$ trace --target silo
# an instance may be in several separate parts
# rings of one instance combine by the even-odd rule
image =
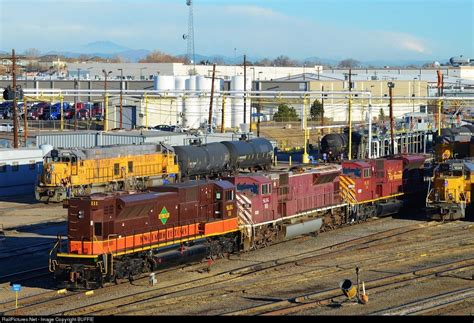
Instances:
[[[154,90],[159,91],[173,91],[175,88],[175,77],[173,76],[163,76],[159,75],[154,77]]]
[[[190,77],[182,76],[177,76],[175,77],[175,81],[176,99],[176,110],[179,117],[177,117],[177,122],[181,124],[183,124],[182,118],[180,116],[184,115],[183,114],[184,108],[184,99],[183,101],[184,92],[186,89],[186,82],[189,78]]]
[[[231,83],[231,91],[238,91],[238,93],[234,93],[231,106],[231,128],[238,128],[244,121],[244,76],[233,76]],[[250,124],[250,118],[251,104],[250,99],[247,99],[246,106],[246,122]],[[251,79],[247,78],[247,90],[251,90]]]
[[[196,88],[199,92],[199,103],[200,119],[200,123],[206,122],[207,125],[208,123],[209,111],[210,95],[212,83],[212,79],[205,78],[204,76],[197,76],[196,81]]]
[[[183,123],[184,127],[188,127],[192,129],[196,129],[200,127],[200,122],[199,99],[196,93],[189,92],[191,93],[187,93],[183,107]],[[186,87],[186,91],[196,91],[196,76],[192,75],[185,81]]]

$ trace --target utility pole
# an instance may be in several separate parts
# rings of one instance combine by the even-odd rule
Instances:
[[[246,124],[246,98],[247,94],[246,92],[247,88],[246,72],[246,56],[244,53],[244,116],[243,121],[244,119],[244,124]],[[251,131],[251,128],[250,129]]]
[[[394,128],[393,109],[393,88],[395,87],[395,83],[391,82],[388,82],[389,91],[390,103],[389,101],[390,115],[390,122],[391,142],[391,155],[393,155],[395,154],[394,143]]]
[[[74,114],[74,129],[76,132],[78,124],[77,119],[77,110],[78,102],[77,93],[74,97],[74,108],[73,106]],[[78,80],[75,80],[74,85],[75,90],[77,90],[78,84]]]
[[[323,128],[321,128],[321,135],[324,135],[324,100],[324,93],[323,94],[322,92],[321,99],[322,110],[321,117],[321,125]],[[324,87],[323,85],[321,89],[322,91],[323,92],[324,92]],[[318,69],[318,74],[319,72],[319,67]]]
[[[225,133],[225,110],[226,98],[224,94],[222,97],[222,107],[221,124],[221,133]]]
[[[348,160],[352,160],[352,97],[351,93],[352,89],[352,71],[350,68],[348,77],[349,83],[349,105],[348,109],[349,109],[348,113],[349,123],[349,131],[348,135],[349,141]]]
[[[216,64],[213,64],[212,82],[211,89],[210,99],[209,114],[208,124],[209,126],[209,133],[212,133],[212,112],[213,106],[214,88],[215,76],[216,68]]]
[[[12,67],[13,89],[13,118],[14,142],[14,148],[17,149],[19,144],[18,143],[18,125],[17,108],[17,104],[16,97],[17,99],[16,78],[16,58],[15,51],[16,50],[12,49],[12,58],[11,56],[12,63]]]
[[[258,111],[257,112],[258,116],[257,127],[257,137],[260,137],[260,129],[261,117],[260,119],[261,111],[261,106],[260,99],[257,106]]]
[[[117,69],[121,72],[120,85],[120,126],[118,127],[123,128],[123,69]]]
[[[104,109],[103,113],[104,125],[104,131],[108,131],[108,115],[107,117],[108,109],[108,104],[107,85],[107,79],[108,75],[112,73],[112,71],[107,72],[104,68],[102,71],[105,77],[104,88]],[[114,117],[114,122],[115,120],[115,115]]]

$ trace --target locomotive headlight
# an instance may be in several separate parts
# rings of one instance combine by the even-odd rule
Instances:
[[[78,213],[78,217],[79,219],[83,219],[84,217],[84,211],[82,210],[81,209]]]

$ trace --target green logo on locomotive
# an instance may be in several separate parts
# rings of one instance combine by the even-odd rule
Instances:
[[[159,215],[159,219],[160,219],[163,225],[165,225],[167,221],[170,216],[170,215],[165,206],[164,206]]]

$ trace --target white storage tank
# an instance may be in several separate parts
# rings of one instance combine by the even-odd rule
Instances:
[[[233,76],[231,83],[231,91],[238,91],[232,94],[233,97],[231,107],[231,128],[238,128],[244,121],[244,76]],[[248,123],[250,122],[251,108],[251,100],[247,98],[246,107],[246,122]],[[247,91],[251,91],[251,79],[247,78]]]
[[[154,90],[161,91],[173,91],[175,88],[175,77],[173,76],[163,76],[159,75],[154,77]]]
[[[175,90],[178,91],[184,91],[186,88],[186,81],[190,78],[186,76],[176,76],[175,79]]]
[[[176,76],[175,79],[175,87],[176,95],[176,105],[177,119],[177,123],[182,124],[183,124],[183,121],[181,116],[183,115],[184,107],[184,99],[183,101],[184,92],[186,89],[186,83],[189,78],[189,76]]]

